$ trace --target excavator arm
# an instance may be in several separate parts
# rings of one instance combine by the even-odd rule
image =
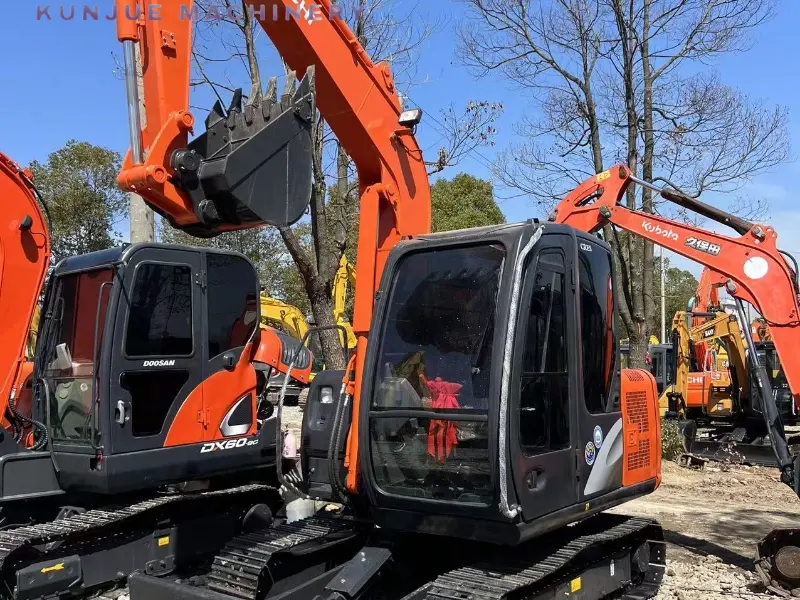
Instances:
[[[708,268],[704,268],[701,275],[694,297],[690,300],[689,307],[689,312],[705,313],[720,310],[719,289],[719,274]],[[698,362],[702,361],[706,351],[706,344],[701,341],[695,345],[695,358]],[[705,320],[704,317],[690,316],[690,327],[694,327],[703,324]]]
[[[299,341],[303,339],[309,328],[304,315],[300,309],[270,296],[262,292],[260,299],[260,307],[261,319],[269,326],[284,331]]]
[[[356,344],[356,339],[353,331],[352,326],[346,316],[346,305],[348,285],[352,285],[355,290],[356,282],[355,268],[350,264],[345,255],[342,255],[333,283],[333,297],[334,303],[333,314],[335,323],[344,327],[347,335],[347,348],[354,348]],[[344,346],[344,341],[340,332],[340,341]]]
[[[772,227],[752,223],[670,189],[661,188],[633,176],[625,165],[617,165],[588,179],[564,198],[549,217],[551,221],[567,224],[588,232],[597,231],[606,224],[614,225],[706,266],[713,272],[709,276],[710,286],[723,286],[736,300],[740,315],[744,322],[743,300],[755,307],[768,323],[776,349],[784,366],[786,378],[796,405],[800,405],[800,355],[794,348],[800,327],[800,309],[798,305],[797,270],[777,247],[777,234]],[[649,187],[667,200],[735,230],[740,237],[732,237],[676,222],[661,216],[632,210],[621,204],[622,197],[631,184]],[[780,417],[771,396],[766,372],[756,367],[766,423],[785,481],[800,490]],[[750,352],[755,356],[755,348],[748,327],[744,331]]]
[[[703,270],[693,299],[691,303],[691,311],[702,313],[720,309],[719,292],[719,274],[706,267]],[[701,324],[702,318],[693,318],[694,324]]]
[[[131,147],[118,180],[122,188],[135,191],[171,222],[197,236],[266,224],[286,225],[298,219],[310,200],[311,131],[315,121],[314,98],[317,108],[354,162],[359,178],[360,206],[355,299],[353,327],[356,338],[353,414],[357,416],[367,337],[375,296],[389,251],[401,239],[430,231],[430,189],[422,154],[412,132],[421,117],[421,110],[403,111],[389,66],[384,63],[374,64],[330,0],[318,0],[312,4],[291,0],[264,0],[247,3],[252,17],[259,22],[290,69],[307,75],[297,90],[278,101],[249,99],[242,109],[236,97],[227,113],[216,106],[206,124],[208,132],[189,143],[195,120],[189,109],[193,2],[156,3],[150,0],[117,0],[118,14],[133,18],[118,18],[118,37],[124,48]],[[358,419],[353,419],[347,441],[347,489],[356,493],[358,466]],[[141,122],[135,58],[137,44],[142,58],[145,127]]]
[[[6,223],[0,236],[0,314],[11,316],[0,330],[0,362],[4,379],[0,383],[0,423],[7,427],[6,410],[10,404],[13,417],[13,407],[32,368],[26,357],[31,341],[31,327],[38,327],[38,298],[43,286],[50,259],[50,239],[42,209],[32,182],[31,173],[22,169],[4,154],[0,153],[0,197],[3,201]]]

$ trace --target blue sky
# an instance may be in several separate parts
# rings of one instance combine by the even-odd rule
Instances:
[[[36,20],[36,3],[26,0],[4,3],[5,30],[0,38],[0,56],[5,57],[0,72],[0,124],[4,133],[0,149],[22,164],[45,157],[73,137],[123,152],[128,146],[123,81],[114,73],[116,65],[112,53],[120,53],[112,21],[64,21],[58,16],[60,3],[50,3],[53,21]],[[462,171],[490,179],[489,161],[514,138],[512,126],[530,106],[525,98],[498,79],[475,80],[455,59],[455,25],[460,7],[455,0],[440,0],[435,3],[419,2],[416,7],[441,25],[420,50],[416,80],[425,81],[411,90],[410,98],[428,114],[417,131],[422,146],[433,157],[439,140],[439,111],[453,101],[457,108],[470,99],[504,102],[506,109],[498,124],[497,146],[474,152],[456,168],[443,174],[448,177]],[[800,73],[796,61],[796,26],[800,21],[800,2],[783,1],[776,17],[762,26],[752,35],[753,47],[746,53],[725,56],[707,67],[718,72],[723,81],[751,95],[789,108],[792,120],[790,126],[795,157],[800,144]],[[743,192],[770,200],[770,223],[774,223],[784,249],[800,254],[800,209],[793,201],[792,185],[800,173],[800,164],[792,161],[756,178]],[[542,215],[526,197],[500,201],[501,208],[510,221]],[[280,70],[273,57],[265,58],[264,75]],[[203,106],[211,106],[211,93],[204,92],[192,101]],[[101,15],[110,13],[111,0],[98,1]],[[676,261],[698,273],[699,269],[688,261]],[[402,1],[399,6],[407,10],[413,5]],[[79,15],[83,4],[75,3]]]

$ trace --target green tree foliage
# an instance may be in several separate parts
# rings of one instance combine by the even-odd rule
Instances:
[[[437,232],[505,223],[505,219],[494,199],[492,183],[461,172],[451,180],[439,179],[431,186],[432,210],[432,231]]]
[[[63,148],[49,154],[44,164],[34,160],[29,166],[34,176],[34,181],[48,205],[52,221],[52,251],[54,263],[65,257],[109,248],[120,242],[120,237],[114,230],[114,226],[123,216],[127,207],[127,197],[117,188],[116,177],[120,169],[121,157],[117,152],[85,142],[69,140]]]
[[[668,331],[673,317],[676,312],[686,310],[688,302],[695,294],[699,282],[690,271],[680,269],[669,265],[669,259],[665,258],[664,263],[666,268],[664,289],[666,326]],[[652,324],[652,330],[660,336],[660,313],[661,291],[660,281],[661,265],[659,256],[654,258],[653,296],[657,310],[656,311],[657,316]]]

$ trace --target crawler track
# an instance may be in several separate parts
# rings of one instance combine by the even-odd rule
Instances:
[[[610,597],[637,600],[652,598],[658,590],[665,569],[665,548],[662,529],[654,520],[603,514],[513,548],[486,547],[463,566],[434,576],[427,581],[422,577],[399,593],[391,571],[399,566],[401,573],[420,575],[419,567],[431,567],[430,556],[423,545],[409,556],[401,550],[381,568],[376,579],[362,579],[355,597],[403,600],[535,600],[572,596],[587,600],[597,600]],[[391,548],[391,540],[374,531],[372,535],[359,535],[357,523],[343,517],[317,516],[290,524],[283,524],[233,539],[215,558],[210,570],[198,586],[165,578],[135,576],[131,600],[268,600],[273,597],[285,600],[308,600],[315,597],[336,597],[325,584],[345,583],[344,570],[364,561],[374,547]],[[312,579],[316,582],[312,591],[307,585]],[[409,559],[413,564],[398,565]],[[341,573],[336,565],[345,565]]]
[[[20,600],[69,591],[76,593],[123,580],[133,568],[156,574],[167,573],[183,560],[192,560],[201,554],[214,552],[236,533],[234,529],[243,512],[253,505],[279,499],[278,490],[267,485],[246,485],[238,487],[200,493],[162,495],[131,504],[91,510],[60,520],[17,528],[0,532],[0,573],[4,590],[3,596]],[[218,520],[209,523],[210,530],[200,543],[189,544],[191,527],[199,520],[210,516]]]
[[[624,581],[631,551],[641,551],[640,559],[646,561],[648,568],[645,577],[634,587],[626,591],[625,599],[637,600],[650,598],[657,592],[664,568],[663,535],[656,521],[624,517],[621,521],[609,528],[572,537],[566,532],[561,547],[549,547],[543,557],[542,548],[535,541],[522,547],[516,552],[505,552],[500,556],[443,574],[425,589],[424,600],[507,600],[513,598],[537,598],[561,587],[577,586],[580,590],[585,584],[581,579],[582,574],[598,565],[615,575],[614,565]],[[595,518],[610,523],[617,519],[602,515]],[[588,523],[594,527],[600,523]]]
[[[274,554],[304,544],[312,543],[332,535],[349,531],[353,523],[345,519],[318,517],[312,517],[289,524],[282,524],[272,528],[240,536],[228,543],[219,555],[215,557],[208,578],[208,588],[214,591],[244,600],[254,600],[261,596],[263,583],[275,566],[270,564]]]

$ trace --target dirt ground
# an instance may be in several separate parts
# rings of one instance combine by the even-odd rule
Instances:
[[[800,501],[786,485],[779,482],[777,470],[733,465],[724,471],[719,464],[708,463],[702,471],[689,469],[668,461],[664,464],[662,485],[655,493],[617,507],[613,512],[657,519],[664,529],[667,542],[667,575],[656,600],[718,600],[738,598],[775,598],[758,583],[752,569],[756,542],[773,528],[798,524]]]

